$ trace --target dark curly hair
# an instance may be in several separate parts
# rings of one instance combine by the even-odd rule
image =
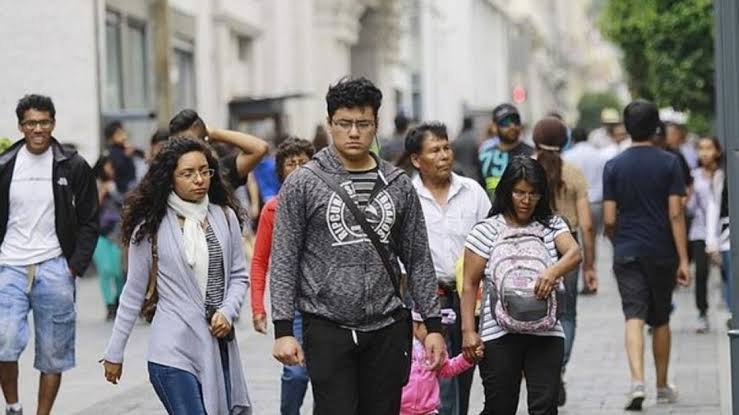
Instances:
[[[326,95],[327,111],[330,120],[339,108],[358,108],[367,106],[371,106],[376,120],[382,99],[382,93],[371,81],[364,77],[354,78],[348,77],[344,77],[337,83],[330,86]]]
[[[24,119],[25,112],[31,109],[43,112],[49,112],[50,118],[55,121],[56,110],[52,100],[50,97],[36,94],[28,94],[21,98],[18,102],[16,109],[16,113],[18,121],[20,124]]]
[[[315,148],[311,142],[307,140],[292,136],[288,136],[278,147],[275,156],[276,171],[280,182],[284,182],[285,178],[284,175],[284,163],[288,158],[305,154],[310,160],[315,152]]]
[[[155,157],[148,171],[140,183],[125,199],[122,217],[123,243],[127,244],[131,242],[138,243],[146,237],[150,240],[158,230],[160,224],[167,211],[167,200],[173,188],[173,176],[178,162],[181,156],[190,152],[200,152],[206,156],[209,167],[216,171],[211,179],[208,194],[210,203],[229,207],[234,211],[241,222],[241,209],[231,190],[222,177],[219,163],[213,155],[213,151],[204,141],[186,137],[172,137]],[[134,236],[134,230],[141,225],[138,231]]]

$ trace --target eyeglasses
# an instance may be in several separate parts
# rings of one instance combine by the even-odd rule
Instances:
[[[208,169],[199,171],[190,170],[186,170],[183,172],[176,175],[178,177],[190,181],[194,181],[198,177],[205,179],[210,179],[215,173],[215,169]]]
[[[359,132],[366,132],[370,130],[375,125],[373,121],[365,120],[359,120],[355,121],[342,119],[342,120],[333,121],[333,124],[337,126],[346,132],[350,132],[355,125]]]
[[[44,130],[49,130],[53,125],[55,121],[48,119],[42,120],[27,120],[20,123],[22,127],[27,130],[33,130],[39,127]]]
[[[299,167],[305,164],[310,160],[308,159],[289,159],[284,162],[284,167],[289,168],[294,168]]]
[[[520,120],[518,117],[514,115],[515,116],[509,116],[501,120],[497,123],[499,127],[503,128],[507,128],[514,125],[519,126],[520,124]]]
[[[540,200],[542,195],[537,193],[526,192],[515,190],[513,190],[512,195],[515,200],[520,201],[521,201],[528,197],[531,201],[535,203],[539,201]]]

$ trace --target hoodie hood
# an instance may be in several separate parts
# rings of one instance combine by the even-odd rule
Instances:
[[[330,174],[345,175],[349,174],[341,162],[338,155],[337,150],[333,144],[315,154],[313,158],[320,168]],[[370,151],[370,155],[376,162],[378,166],[378,173],[386,185],[405,173],[403,170],[378,157],[374,152]]]

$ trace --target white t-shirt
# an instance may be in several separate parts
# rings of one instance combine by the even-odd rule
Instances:
[[[486,260],[490,258],[490,253],[500,234],[509,226],[502,214],[497,214],[475,225],[467,239],[465,247]],[[487,287],[483,299],[480,336],[484,342],[502,337],[508,333],[498,325],[492,314]],[[559,257],[555,243],[556,237],[570,230],[562,217],[554,216],[550,225],[544,232],[544,241],[553,262],[557,262]],[[531,333],[535,335],[565,337],[560,321],[556,326],[552,331]],[[522,229],[531,229],[538,228],[537,232],[544,226],[538,222],[534,221]],[[491,280],[490,267],[486,265],[484,277],[487,286]]]
[[[454,285],[456,280],[455,268],[457,260],[464,254],[464,246],[467,236],[474,225],[486,218],[491,206],[489,198],[484,189],[474,180],[452,173],[451,184],[448,194],[446,206],[442,208],[436,201],[430,191],[424,186],[420,176],[416,176],[412,182],[418,193],[426,223],[429,245],[437,278],[442,283]]]
[[[0,249],[0,265],[21,266],[36,264],[62,255],[62,250],[55,229],[55,211],[52,178],[53,156],[51,148],[41,155],[32,154],[23,145],[17,153],[9,194],[9,213],[6,233]]]

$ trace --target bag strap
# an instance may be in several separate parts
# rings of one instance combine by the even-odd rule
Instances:
[[[395,293],[403,302],[403,297],[400,291],[400,282],[398,276],[387,251],[379,239],[378,235],[367,221],[365,216],[360,210],[356,204],[341,186],[324,172],[311,163],[301,166],[310,171],[328,185],[342,200],[346,206],[351,212],[362,229],[371,242],[378,253],[390,278],[394,288]]]
[[[157,236],[156,232],[152,235],[151,244],[152,264],[150,268],[148,281],[147,288],[145,295],[145,299],[149,300],[154,297],[157,293],[158,257]]]

